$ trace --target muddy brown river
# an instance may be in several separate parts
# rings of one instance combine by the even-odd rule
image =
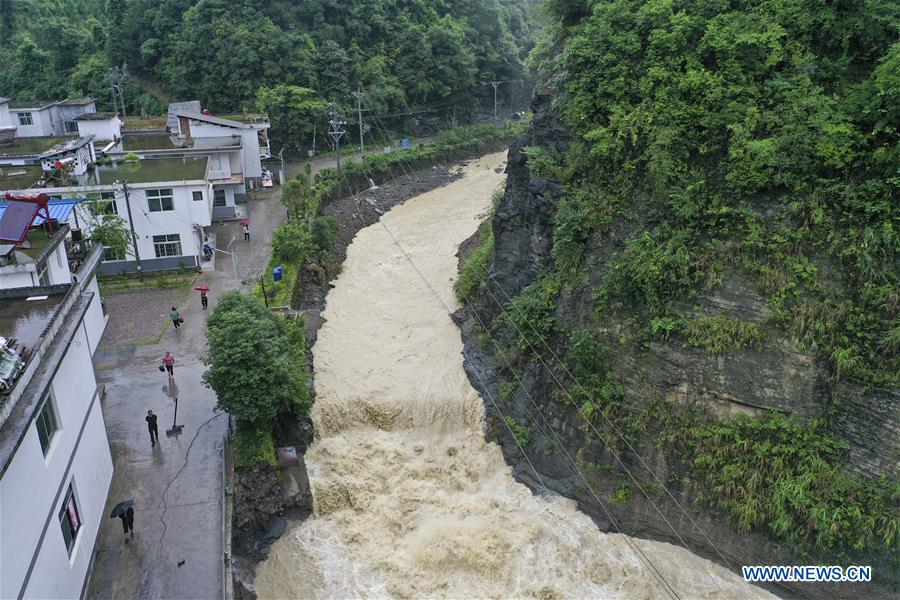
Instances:
[[[470,163],[464,178],[395,207],[378,223],[361,230],[348,249],[346,262],[328,297],[324,323],[314,347],[316,402],[312,412],[317,438],[306,455],[315,506],[313,517],[288,529],[257,570],[256,585],[259,598],[648,598],[669,597],[621,534],[605,534],[568,499],[537,496],[513,479],[498,446],[483,439],[483,403],[464,374],[461,335],[435,294],[452,310],[458,307],[451,288],[457,272],[456,248],[473,233],[505,176],[496,170],[505,164],[505,152]],[[681,598],[725,598],[772,597],[719,566],[671,544],[634,539]]]

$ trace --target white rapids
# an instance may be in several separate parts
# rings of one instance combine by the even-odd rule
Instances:
[[[314,347],[316,402],[312,412],[317,438],[306,455],[315,506],[313,517],[292,527],[273,547],[269,559],[258,567],[256,585],[259,598],[622,598],[635,599],[667,596],[621,534],[605,534],[567,498],[534,496],[527,487],[514,481],[498,446],[483,439],[483,403],[464,374],[461,335],[434,293],[452,310],[459,308],[451,288],[457,272],[456,249],[473,232],[489,206],[491,194],[504,182],[505,153],[486,156],[468,166],[462,179],[408,201],[385,214],[382,221],[360,231],[349,247],[345,264],[328,297],[324,323]],[[681,598],[762,598],[771,596],[718,565],[671,544],[634,539]],[[404,250],[422,274],[412,267]]]

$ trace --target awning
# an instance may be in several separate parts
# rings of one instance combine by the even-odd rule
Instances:
[[[85,200],[84,198],[71,198],[67,199],[56,199],[47,201],[51,219],[55,220],[60,223],[67,222],[76,204]],[[9,204],[6,200],[0,203],[0,218],[1,220]],[[38,214],[30,225],[38,225],[43,224],[44,220],[43,215]]]
[[[21,244],[32,226],[43,224],[45,220],[41,204],[18,200],[13,200],[0,203],[0,240]],[[83,199],[71,199],[51,200],[47,202],[47,208],[51,218],[60,223],[66,223],[75,205]]]

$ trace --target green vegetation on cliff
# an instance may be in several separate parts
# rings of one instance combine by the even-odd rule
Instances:
[[[796,336],[806,349],[828,358],[835,378],[851,378],[896,385],[900,379],[898,256],[900,249],[900,136],[900,44],[896,43],[900,9],[869,2],[841,4],[787,0],[747,2],[688,0],[683,2],[618,0],[607,2],[552,2],[558,22],[571,24],[555,32],[565,48],[556,60],[544,55],[544,67],[555,69],[565,91],[557,105],[577,135],[567,158],[567,193],[554,234],[555,259],[561,271],[578,270],[584,239],[606,234],[611,218],[642,220],[651,214],[656,224],[624,240],[625,246],[605,267],[601,285],[595,291],[602,312],[638,306],[646,318],[673,316],[676,301],[720,283],[729,271],[744,271],[770,303],[773,323]],[[577,220],[583,229],[573,232],[572,221]]]
[[[834,440],[829,423],[841,403],[837,385],[893,390],[900,384],[900,109],[900,8],[892,3],[789,0],[549,0],[554,31],[531,55],[573,139],[562,157],[554,148],[529,146],[522,150],[530,176],[557,180],[563,192],[552,201],[552,268],[511,302],[495,329],[512,335],[524,357],[544,348],[544,340],[560,349],[569,373],[555,373],[569,387],[554,399],[577,407],[599,430],[611,452],[624,450],[605,419],[611,419],[628,440],[655,439],[674,470],[690,474],[681,484],[700,502],[724,509],[742,531],[766,531],[798,553],[894,555],[900,547],[897,482],[853,475],[843,467],[846,446]],[[639,398],[646,388],[628,390],[607,358],[625,355],[637,362],[621,366],[636,387],[653,344],[679,345],[730,359],[740,352],[765,352],[778,344],[790,346],[825,366],[821,420],[777,415],[725,418],[680,402],[674,389],[656,389],[657,398]],[[749,320],[727,310],[713,314],[696,308],[699,297],[727,286],[761,299],[763,320]],[[583,312],[586,300],[596,310]]]

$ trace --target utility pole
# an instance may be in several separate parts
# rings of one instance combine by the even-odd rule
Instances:
[[[361,100],[364,93],[359,90],[359,89],[351,94],[357,99],[359,128],[360,146],[361,156],[364,157],[365,156],[364,149],[364,145],[363,134],[364,134],[362,117]]]
[[[124,195],[127,211],[134,252],[136,261],[137,270],[141,281],[143,281],[143,275],[141,262],[133,221],[132,213],[130,203],[129,192],[127,186],[127,181],[122,181],[122,188]]]
[[[494,118],[496,122],[498,115],[498,100],[497,91],[500,84],[507,83],[513,83],[520,80],[498,80],[488,82],[492,85],[494,92]]]
[[[114,70],[115,69],[111,68],[108,70],[109,80],[110,78],[111,91],[113,106],[113,112],[117,114],[117,116],[121,112],[118,110],[117,95]]]
[[[128,73],[127,68],[127,64],[123,63],[122,67],[111,67],[108,71],[111,87],[114,111],[118,112],[120,108],[123,119],[126,115],[126,111],[124,95],[125,82]],[[117,92],[119,101],[117,107]]]
[[[333,139],[336,155],[337,179],[337,188],[340,193],[341,164],[340,147],[340,139],[345,133],[343,127],[346,123],[342,121],[337,121],[334,103],[331,103],[331,119],[329,123],[329,136]]]
[[[500,84],[504,82],[500,81],[493,81],[489,83],[493,86],[494,96],[494,120],[497,121],[497,91]]]

